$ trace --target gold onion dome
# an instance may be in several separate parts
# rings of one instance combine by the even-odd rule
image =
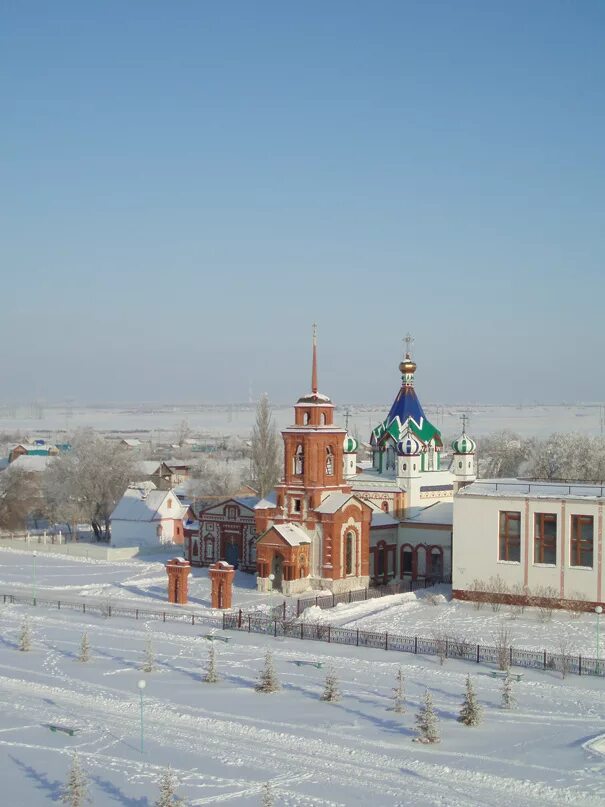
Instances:
[[[412,375],[415,373],[417,366],[415,362],[411,358],[409,353],[406,353],[403,361],[399,365],[399,369],[402,375]]]

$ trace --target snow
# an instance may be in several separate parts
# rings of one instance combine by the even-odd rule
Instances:
[[[130,619],[0,603],[0,739],[4,802],[39,807],[56,799],[66,779],[75,749],[88,778],[94,805],[150,807],[158,797],[158,780],[169,764],[179,780],[178,793],[191,805],[216,804],[259,805],[265,783],[270,782],[278,804],[302,807],[347,807],[357,805],[433,807],[537,807],[578,804],[595,807],[605,804],[605,696],[601,679],[528,669],[513,687],[518,706],[514,712],[500,709],[502,682],[490,677],[488,667],[418,655],[221,630],[221,620],[210,608],[208,570],[195,568],[191,577],[194,610],[203,616],[199,623]],[[557,613],[545,626],[530,609],[513,620],[505,607],[495,614],[487,605],[477,612],[472,604],[451,602],[446,587],[338,606],[332,610],[306,609],[304,618],[430,636],[435,627],[489,638],[503,620],[526,646],[540,646],[561,627],[589,650],[594,637],[594,618]],[[162,559],[118,563],[37,556],[36,580],[38,595],[93,597],[165,608],[167,578]],[[0,591],[31,592],[33,558],[25,553],[0,551]],[[428,687],[439,717],[440,745],[415,744],[414,717]],[[254,592],[255,577],[236,573],[235,598],[242,606],[264,610],[282,600]],[[469,672],[483,712],[482,724],[471,729],[457,722]],[[259,694],[253,690],[269,648],[283,689],[279,693]],[[392,692],[400,664],[403,671],[406,713],[392,712]],[[322,702],[326,673],[334,668],[342,695],[338,703]],[[211,645],[216,650],[219,684],[202,683]],[[32,626],[32,651],[15,649],[25,615]],[[156,651],[156,672],[141,673],[148,635]],[[144,679],[144,750],[140,750],[140,693],[136,682]],[[91,661],[81,664],[77,659],[84,631],[90,641]],[[75,736],[48,731],[49,723],[76,728]],[[208,635],[229,639],[228,643],[206,641]]]

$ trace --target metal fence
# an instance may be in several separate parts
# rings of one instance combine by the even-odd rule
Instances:
[[[444,583],[451,584],[451,577],[430,578],[428,577],[421,580],[412,580],[361,589],[335,594],[326,593],[313,597],[301,598],[284,610],[284,616],[288,613],[295,613],[298,618],[306,608],[316,606],[322,609],[332,608],[341,603],[350,603],[397,594],[410,592]]]
[[[303,622],[290,618],[283,618],[283,606],[278,606],[269,617],[256,612],[230,611],[218,615],[202,614],[177,608],[160,610],[126,606],[109,602],[58,600],[1,593],[4,604],[20,604],[99,615],[107,618],[118,617],[195,625],[204,624],[223,629],[362,647],[370,647],[391,651],[464,660],[475,663],[502,667],[507,666],[556,671],[565,674],[605,676],[605,661],[590,657],[506,647],[506,664],[502,663],[503,647],[478,644],[459,638],[430,638],[346,628],[320,623]]]
[[[375,632],[346,628],[320,623],[301,622],[239,611],[223,613],[223,629],[237,630],[283,637],[373,648],[446,658],[457,659],[504,668],[508,666],[557,671],[563,674],[594,675],[605,676],[605,661],[583,656],[521,649],[510,647],[499,647],[472,643],[468,640],[452,638],[434,639],[383,632]]]

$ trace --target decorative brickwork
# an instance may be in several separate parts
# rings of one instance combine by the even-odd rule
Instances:
[[[182,558],[177,557],[170,560],[165,564],[168,577],[168,601],[177,604],[187,604],[188,600],[188,578],[191,572],[191,567],[189,562]]]
[[[211,583],[211,607],[217,609],[230,609],[232,606],[232,592],[233,580],[235,573],[234,567],[224,561],[219,561],[209,566],[209,575]]]

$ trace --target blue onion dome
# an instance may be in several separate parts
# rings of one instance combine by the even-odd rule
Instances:
[[[397,443],[397,454],[404,456],[417,455],[423,452],[424,444],[413,435],[409,434]]]
[[[463,455],[476,453],[476,443],[464,433],[450,444],[454,452],[454,453]]]
[[[347,434],[344,439],[343,443],[344,453],[349,454],[356,453],[358,449],[358,441],[348,433]]]

